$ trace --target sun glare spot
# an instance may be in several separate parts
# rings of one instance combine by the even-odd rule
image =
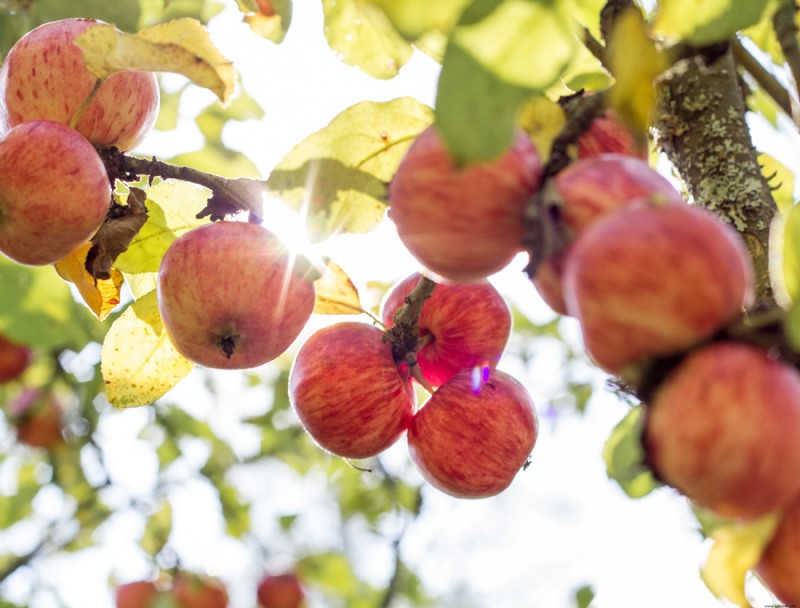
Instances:
[[[473,366],[471,379],[472,381],[472,389],[475,394],[478,394],[483,384],[489,381],[490,368],[487,360],[478,365],[474,367]]]

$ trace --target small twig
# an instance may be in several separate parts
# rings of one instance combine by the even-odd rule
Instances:
[[[798,29],[795,19],[797,8],[794,0],[783,0],[774,13],[772,23],[778,41],[789,69],[795,90],[792,116],[796,125],[800,126],[800,108],[797,103],[800,84],[800,46],[797,39]]]
[[[391,345],[393,356],[396,362],[404,362],[408,367],[409,373],[427,390],[432,393],[433,389],[421,373],[417,364],[416,353],[420,345],[419,327],[418,322],[424,302],[431,297],[436,286],[436,282],[421,274],[419,281],[405,299],[405,304],[398,309],[393,319],[394,325],[383,334],[383,341]]]
[[[137,181],[142,175],[167,179],[175,179],[197,184],[212,190],[212,195],[205,209],[197,217],[209,216],[213,220],[223,219],[225,215],[233,214],[242,211],[249,211],[251,220],[260,223],[263,219],[263,196],[268,188],[265,181],[247,178],[227,178],[188,167],[171,165],[155,158],[145,159],[129,156],[114,148],[102,148],[98,150],[112,181],[116,179],[125,182]]]
[[[598,40],[597,40],[587,28],[583,28],[582,37],[582,41],[584,45],[594,57],[598,59],[605,69],[610,72],[610,69],[606,61],[606,47]]]
[[[380,608],[389,608],[400,586],[403,573],[403,564],[401,554],[401,544],[412,522],[419,516],[422,506],[422,493],[418,488],[414,508],[411,513],[411,517],[407,520],[400,533],[393,542],[394,560],[394,565],[392,575],[386,588],[380,603]]]
[[[781,109],[785,113],[792,118],[793,114],[793,105],[791,97],[789,93],[785,88],[737,39],[732,41],[732,50],[734,58],[737,64],[743,67],[758,84]]]

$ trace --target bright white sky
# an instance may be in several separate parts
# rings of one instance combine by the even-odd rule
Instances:
[[[460,501],[431,490],[426,493],[425,511],[406,536],[402,551],[434,594],[463,590],[459,608],[558,608],[571,606],[573,590],[587,583],[595,587],[597,608],[719,607],[698,576],[704,550],[687,504],[667,489],[637,501],[629,500],[606,476],[600,453],[610,430],[626,410],[610,394],[596,394],[584,418],[541,421],[541,434],[530,466],[503,495],[483,501]],[[213,22],[212,34],[218,46],[238,66],[248,93],[260,102],[266,113],[264,121],[230,125],[225,134],[232,146],[245,151],[265,175],[290,148],[348,106],[364,99],[385,100],[410,94],[432,105],[438,67],[424,56],[417,56],[393,81],[379,82],[339,62],[324,42],[319,2],[299,2],[288,39],[279,47],[255,37],[243,23],[233,0],[227,12]],[[218,513],[196,513],[198,502],[190,492],[175,500],[175,545],[191,549],[198,559],[192,566],[235,583],[248,581],[261,568],[220,536]],[[47,577],[64,586],[71,607],[109,607],[105,584],[110,573],[126,581],[145,575],[138,554],[115,552],[54,561]],[[398,243],[390,225],[369,236],[348,238],[332,255],[361,287],[369,279],[393,280],[417,268]],[[131,487],[147,491],[156,466],[134,436],[147,417],[146,411],[110,412],[101,426],[108,450],[108,466],[125,474]],[[185,96],[185,114],[177,132],[154,133],[139,151],[165,157],[201,147],[201,138],[190,118],[213,98],[202,90]],[[226,412],[253,410],[237,379],[231,379],[224,403],[215,403],[189,379],[171,395],[227,432]],[[520,259],[494,278],[495,285],[533,318],[544,321],[551,315],[521,271],[524,261]],[[510,360],[500,364],[525,382],[543,412],[543,398],[558,382],[562,373],[544,351],[529,368]],[[379,582],[386,576],[384,548],[368,548],[359,568]],[[127,530],[121,521],[107,540],[119,550],[141,531]],[[233,589],[232,608],[252,608],[252,594]],[[400,469],[408,466],[404,444],[391,450],[388,460]],[[288,509],[308,498],[304,495],[273,498]],[[565,333],[578,336],[572,320],[563,321]],[[200,529],[193,523],[204,517],[211,518]],[[87,589],[103,590],[89,601]],[[254,438],[238,436],[234,440],[246,443]],[[784,154],[787,163],[800,155]],[[259,483],[270,484],[272,479],[264,476]],[[781,148],[769,145],[777,156]],[[281,476],[279,468],[269,474]]]

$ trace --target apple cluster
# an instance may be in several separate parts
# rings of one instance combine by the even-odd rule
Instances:
[[[701,507],[722,518],[748,521],[774,512],[783,514],[777,531],[755,571],[786,605],[800,604],[800,409],[800,371],[762,346],[724,332],[754,305],[754,270],[741,235],[707,209],[687,204],[673,185],[648,165],[633,141],[621,137],[611,115],[593,121],[579,152],[566,167],[546,178],[535,148],[521,132],[503,157],[459,167],[433,126],[421,134],[409,149],[390,186],[390,214],[405,245],[427,269],[466,288],[505,266],[522,248],[523,215],[527,204],[540,192],[558,203],[558,218],[565,242],[537,265],[532,283],[555,312],[577,318],[588,355],[598,366],[637,390],[647,381],[643,441],[647,463],[657,477]],[[454,475],[430,454],[467,443],[469,452],[455,452],[467,462],[480,453],[465,426],[486,437],[481,421],[494,417],[485,402],[473,410],[475,375],[463,370],[444,382],[413,420],[408,433],[412,456],[431,483],[459,496],[470,492],[454,483]],[[423,441],[434,426],[437,441]],[[419,364],[430,364],[420,349]]]
[[[507,488],[528,459],[535,444],[538,429],[535,408],[525,388],[510,375],[496,368],[511,332],[511,311],[497,290],[486,280],[467,283],[441,282],[436,284],[431,296],[423,302],[415,327],[415,373],[390,339],[391,332],[360,322],[341,322],[325,327],[308,337],[297,353],[289,378],[290,400],[302,424],[320,447],[343,458],[360,459],[377,456],[406,433],[410,455],[423,477],[435,487],[455,497],[480,498],[495,495]],[[380,313],[386,328],[392,327],[422,276],[416,273],[398,282],[386,295]],[[418,410],[412,377],[432,393]]]
[[[101,82],[86,69],[81,50],[73,41],[83,31],[99,22],[91,19],[66,19],[44,24],[27,33],[12,47],[0,69],[0,253],[22,264],[45,265],[59,261],[92,238],[106,218],[111,199],[111,186],[107,172],[96,148],[113,146],[124,152],[138,145],[152,129],[159,110],[159,85],[152,73],[130,71],[118,73]]]
[[[116,608],[158,608],[162,606],[175,606],[175,608],[226,608],[229,604],[229,597],[226,586],[220,579],[182,572],[171,581],[165,580],[140,580],[122,584],[117,587],[115,595]],[[256,590],[258,608],[302,608],[305,604],[305,592],[297,574],[293,571],[283,573],[265,573],[259,581]]]

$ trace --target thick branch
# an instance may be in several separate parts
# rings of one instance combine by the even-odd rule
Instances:
[[[743,237],[753,260],[756,276],[757,294],[760,300],[768,302],[773,300],[769,278],[768,247],[770,226],[777,209],[768,184],[761,172],[745,118],[745,106],[730,48],[720,54],[714,48],[715,56],[709,59],[700,50],[676,63],[659,78],[657,117],[654,125],[657,145],[666,153],[686,187],[693,202],[709,209],[734,227]]]
[[[222,220],[224,216],[242,211],[248,211],[252,220],[260,223],[263,219],[263,196],[267,189],[266,181],[245,178],[232,179],[204,172],[188,167],[171,165],[156,159],[143,159],[126,155],[113,148],[103,148],[99,150],[111,180],[118,179],[129,182],[136,181],[141,175],[186,181],[200,185],[213,191],[207,206],[198,217],[210,216],[212,220]]]

